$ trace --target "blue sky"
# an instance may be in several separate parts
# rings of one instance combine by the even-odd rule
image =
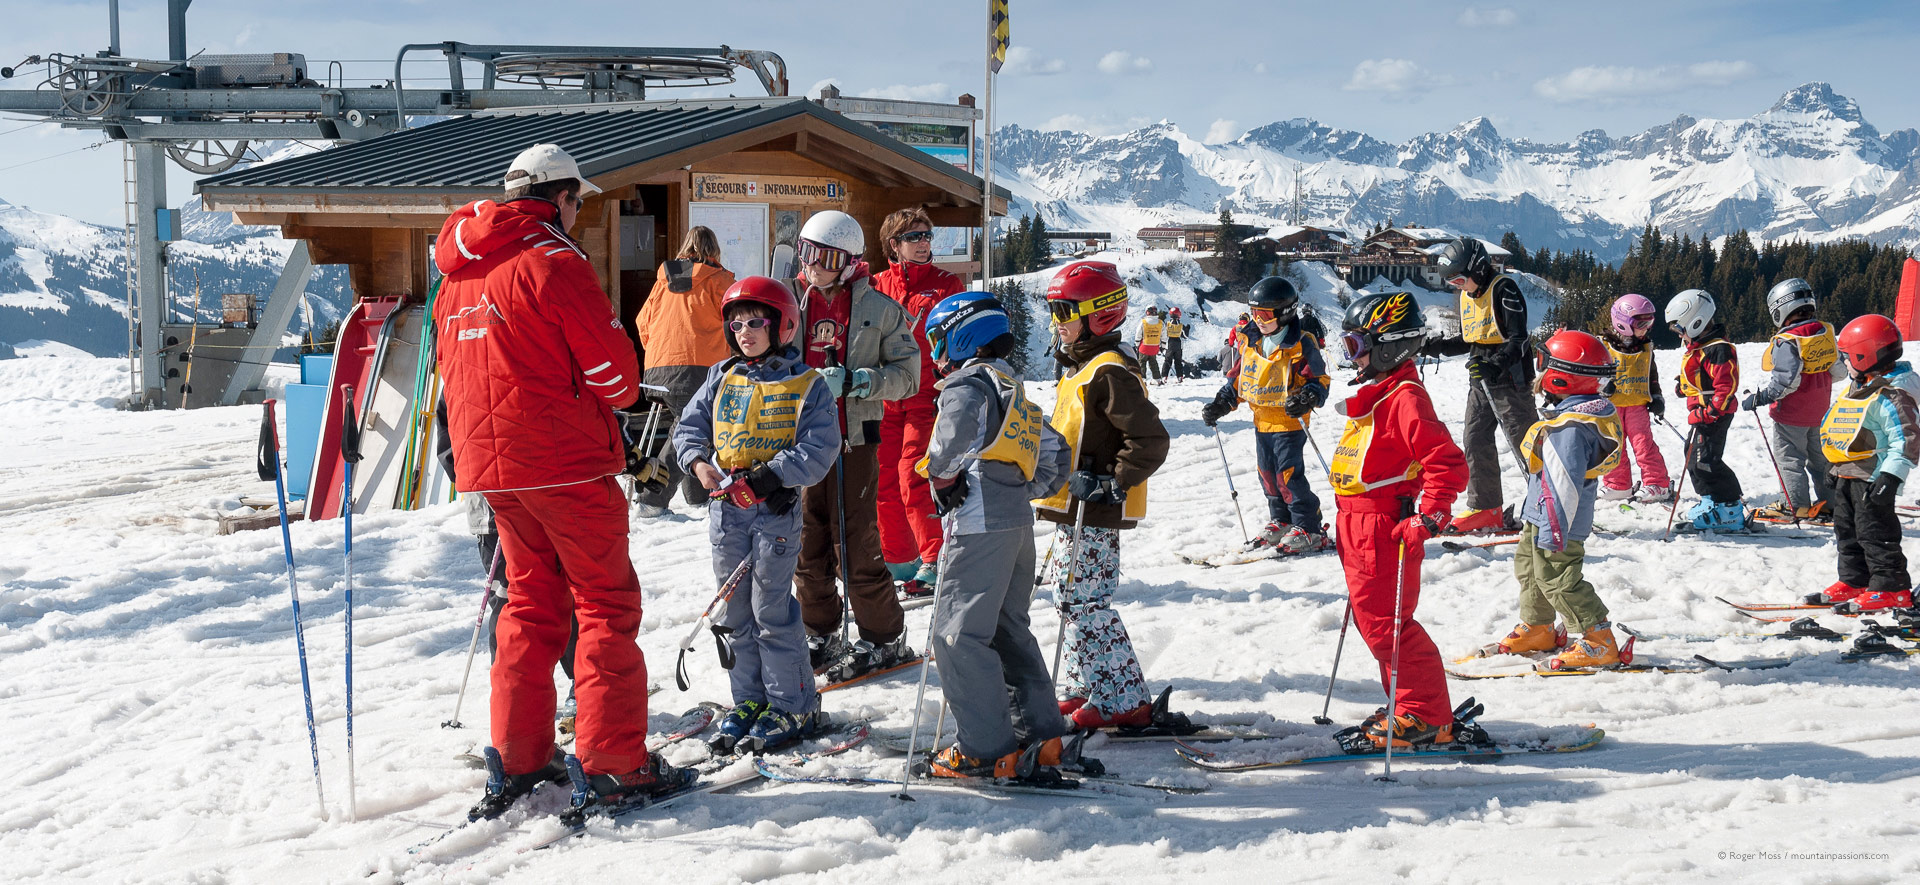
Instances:
[[[1226,140],[1251,127],[1299,115],[1395,141],[1485,115],[1506,135],[1557,143],[1593,127],[1628,135],[1679,116],[1744,117],[1765,109],[1785,90],[1809,80],[1828,80],[1883,131],[1920,125],[1920,99],[1901,65],[1920,32],[1905,3],[1758,0],[1579,3],[1275,3],[1012,0],[1013,53],[998,86],[998,122],[1109,133],[1167,118],[1202,140]],[[189,48],[211,52],[303,51],[310,59],[387,60],[349,65],[349,76],[386,78],[399,44],[434,41],[681,46],[725,44],[776,51],[786,59],[796,94],[831,79],[850,94],[946,100],[982,91],[985,0],[900,2],[574,2],[345,2],[288,4],[198,0],[189,13]],[[0,119],[0,200],[117,225],[121,216],[117,149],[80,150],[99,136]],[[106,1],[7,0],[0,63],[11,65],[30,53],[95,51],[106,46]],[[165,55],[164,5],[153,0],[123,2],[123,48],[129,55]],[[169,184],[176,204],[190,192],[190,177],[180,172]],[[0,86],[24,89],[34,81],[21,76]],[[757,85],[738,84],[738,94],[758,94]]]

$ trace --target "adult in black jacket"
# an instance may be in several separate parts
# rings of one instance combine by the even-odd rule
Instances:
[[[1512,446],[1506,451],[1518,451],[1524,434],[1538,419],[1530,390],[1533,373],[1532,349],[1528,336],[1527,305],[1516,278],[1497,271],[1483,244],[1473,237],[1461,237],[1448,246],[1439,260],[1439,271],[1460,294],[1461,337],[1431,339],[1423,350],[1429,355],[1446,356],[1466,354],[1469,384],[1462,444],[1469,473],[1465,512],[1454,518],[1454,529],[1463,532],[1500,526],[1502,519],[1501,458],[1505,456],[1494,434],[1504,431]]]

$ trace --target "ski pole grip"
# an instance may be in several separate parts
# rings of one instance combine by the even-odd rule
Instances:
[[[362,459],[360,443],[361,435],[354,405],[354,390],[350,385],[343,389],[344,406],[341,445],[342,458],[347,464],[358,464]]]
[[[263,416],[257,450],[256,466],[258,478],[264,481],[274,480],[277,474],[277,456],[278,448],[274,414],[275,410],[275,399],[266,399],[263,403]]]

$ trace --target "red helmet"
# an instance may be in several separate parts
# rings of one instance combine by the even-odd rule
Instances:
[[[1105,335],[1118,328],[1126,319],[1127,288],[1115,265],[1109,262],[1077,261],[1064,266],[1050,281],[1046,295],[1050,311],[1056,323],[1066,323],[1082,317],[1086,318],[1089,333],[1094,336]]]
[[[748,276],[737,281],[724,293],[721,304],[723,318],[731,306],[737,303],[756,303],[772,308],[778,313],[778,332],[775,350],[792,344],[800,322],[800,308],[792,291],[781,282],[765,276]],[[737,355],[742,354],[734,335],[729,327],[724,333],[730,350]]]
[[[1883,372],[1899,359],[1903,351],[1902,337],[1895,323],[1884,315],[1870,314],[1858,317],[1847,324],[1837,337],[1837,344],[1855,375],[1862,376]]]
[[[1616,361],[1598,337],[1584,331],[1562,330],[1549,338],[1540,354],[1540,382],[1543,390],[1560,396],[1601,393],[1603,383],[1615,377]]]

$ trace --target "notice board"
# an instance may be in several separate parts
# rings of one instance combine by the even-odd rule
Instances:
[[[689,204],[689,226],[706,226],[716,234],[722,254],[722,265],[738,278],[755,275],[766,275],[769,257],[770,208],[767,204],[742,203],[694,202]]]

